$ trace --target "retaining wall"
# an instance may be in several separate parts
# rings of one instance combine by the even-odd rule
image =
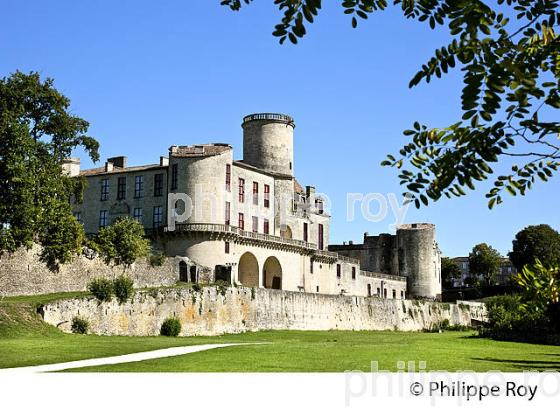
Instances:
[[[69,333],[73,317],[78,316],[89,320],[91,333],[103,335],[122,335],[139,336],[158,335],[163,321],[169,317],[176,317],[182,323],[182,336],[213,335],[268,330],[385,330],[417,331],[429,328],[447,319],[451,325],[470,326],[473,320],[484,320],[484,304],[469,304],[462,305],[410,300],[399,300],[314,294],[263,289],[239,288],[220,289],[215,287],[206,287],[197,292],[190,289],[172,289],[137,292],[132,300],[121,305],[116,300],[106,303],[100,303],[92,297],[63,300],[51,303],[41,309],[45,321]]]

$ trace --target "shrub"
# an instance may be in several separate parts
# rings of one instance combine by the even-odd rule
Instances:
[[[89,329],[89,322],[85,319],[75,316],[72,320],[71,329],[72,333],[79,334],[87,334],[87,333]]]
[[[450,325],[449,319],[445,319],[441,321],[440,322],[431,324],[431,326],[422,330],[426,333],[440,333],[444,330],[448,329]]]
[[[166,258],[165,254],[161,252],[155,252],[150,255],[149,261],[151,266],[154,267],[159,267],[163,266],[164,262],[165,262]]]
[[[462,332],[466,331],[473,330],[472,327],[471,327],[464,325],[453,325],[449,326],[444,330],[449,331]]]
[[[114,293],[116,297],[119,301],[120,304],[124,303],[130,299],[134,294],[133,281],[130,277],[125,275],[121,275],[113,281]]]
[[[540,311],[531,309],[525,309],[523,301],[519,296],[513,295],[506,295],[492,298],[487,301],[488,317],[488,322],[484,324],[480,332],[480,336],[489,337],[498,340],[502,340],[536,342],[546,342],[547,337],[550,333],[550,323],[544,311]]]
[[[214,282],[214,284],[217,288],[217,292],[224,296],[226,295],[227,289],[231,287],[231,284],[228,282],[221,280]]]
[[[161,336],[174,337],[176,337],[180,334],[181,330],[181,326],[180,321],[174,318],[168,318],[162,324],[160,332]]]
[[[198,292],[202,291],[202,287],[201,285],[197,283],[193,283],[192,286],[192,290],[196,292]]]
[[[98,300],[102,302],[111,300],[114,293],[114,289],[113,282],[107,279],[103,278],[97,278],[88,284],[88,289]]]

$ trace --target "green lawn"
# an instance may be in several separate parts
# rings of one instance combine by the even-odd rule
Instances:
[[[83,369],[78,371],[143,372],[338,372],[349,370],[369,371],[372,361],[378,361],[380,369],[396,371],[398,361],[425,361],[429,370],[456,371],[460,370],[485,371],[560,370],[560,347],[494,341],[475,337],[472,332],[446,332],[441,334],[390,332],[355,332],[339,331],[317,332],[283,331],[253,333],[215,337],[170,338],[156,337],[117,337],[85,336],[65,334],[41,321],[34,312],[35,303],[61,298],[61,295],[47,295],[41,297],[19,298],[9,298],[0,303],[0,368],[45,364],[139,352],[170,347],[214,343],[266,342],[270,344],[243,346],[212,350],[183,356],[134,363]]]

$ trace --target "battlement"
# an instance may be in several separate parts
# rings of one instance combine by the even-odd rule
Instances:
[[[295,124],[293,118],[289,116],[284,114],[272,113],[256,113],[248,115],[243,118],[243,124],[253,121],[267,121],[280,122],[291,125],[295,128]]]

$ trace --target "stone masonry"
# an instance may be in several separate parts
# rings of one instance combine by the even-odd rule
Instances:
[[[88,319],[92,333],[101,335],[158,336],[163,321],[171,316],[179,319],[182,325],[182,336],[214,335],[271,330],[385,330],[417,331],[430,328],[447,319],[451,325],[470,326],[473,321],[483,321],[485,313],[483,304],[444,304],[435,302],[314,294],[254,288],[226,288],[206,287],[199,291],[187,289],[170,289],[138,292],[131,301],[120,305],[117,301],[100,303],[92,297],[63,300],[51,303],[41,308],[45,321],[69,333],[72,319],[76,316]]]
[[[64,292],[85,291],[89,282],[98,277],[114,278],[124,272],[123,267],[113,267],[106,265],[102,259],[98,257],[91,259],[81,256],[75,258],[72,262],[62,266],[59,272],[51,272],[39,257],[40,247],[34,246],[31,250],[21,249],[11,255],[5,255],[0,258],[0,296],[32,295]],[[146,259],[136,262],[126,272],[134,281],[136,287],[156,287],[173,285],[179,280],[178,265],[179,261],[174,258],[167,258],[161,267],[152,267]]]

